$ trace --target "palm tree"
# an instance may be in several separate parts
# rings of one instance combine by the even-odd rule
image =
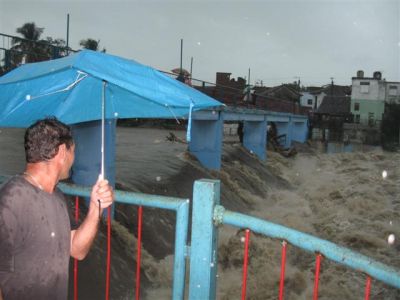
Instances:
[[[44,42],[40,38],[45,28],[37,27],[35,23],[31,22],[32,23],[25,23],[22,27],[17,28],[16,32],[22,35],[23,38],[16,37],[12,39],[12,45],[11,49],[12,57],[12,64],[17,65],[24,61],[28,63],[29,62],[33,62],[40,61],[48,59],[45,47],[39,42]]]
[[[100,45],[100,40],[96,40],[89,38],[88,38],[80,41],[80,47],[81,45],[83,49],[87,49],[95,51],[99,51]],[[106,49],[104,48],[100,51],[105,52],[106,52]]]

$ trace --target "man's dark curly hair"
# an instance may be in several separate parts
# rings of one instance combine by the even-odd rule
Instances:
[[[32,125],[26,130],[24,140],[25,154],[27,163],[35,163],[50,160],[58,153],[58,148],[60,145],[65,144],[68,150],[74,143],[70,127],[61,122],[54,117],[50,117],[38,121]]]

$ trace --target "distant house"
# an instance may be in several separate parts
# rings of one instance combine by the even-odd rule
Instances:
[[[350,107],[351,103],[351,98],[348,96],[332,96],[328,95],[330,96],[325,96],[321,104],[315,113],[322,116],[326,116],[326,118],[337,118],[337,117],[349,120],[351,115]]]
[[[315,95],[307,91],[303,91],[302,93],[301,91],[300,104],[303,107],[307,107],[311,109],[313,109],[316,103],[316,99]]]
[[[387,81],[386,84],[386,92],[385,103],[392,104],[400,104],[400,82],[393,82]]]
[[[346,95],[340,96],[329,95],[325,96],[321,104],[318,108],[314,113],[312,118],[310,121],[310,125],[313,131],[313,137],[320,138],[324,140],[335,141],[341,141],[343,138],[343,124],[351,121],[351,114],[350,110],[351,102],[351,97]]]
[[[389,82],[382,78],[381,72],[374,72],[372,77],[364,77],[364,71],[358,71],[357,76],[352,78],[351,110],[351,111],[354,116],[354,122],[364,125],[379,127],[380,123],[382,120],[385,109],[385,103],[396,103],[400,104],[400,82]]]
[[[314,110],[317,110],[322,103],[323,100],[327,95],[339,97],[348,96],[352,95],[351,94],[351,88],[350,86],[346,86],[336,85],[332,83],[324,86],[322,88],[316,89],[315,88],[309,91],[311,93],[315,96],[316,101],[314,103]]]
[[[253,94],[253,101],[257,108],[273,111],[293,113],[298,114],[303,113],[300,108],[300,100],[301,94],[297,85],[293,84],[283,84],[278,86],[270,88],[257,88]]]
[[[221,72],[216,72],[216,85],[209,85],[203,84],[203,86],[196,86],[195,88],[204,93],[228,105],[237,106],[248,106],[252,104],[248,102],[252,98],[246,92],[247,84],[245,78],[238,77],[237,79],[231,78],[231,73]]]

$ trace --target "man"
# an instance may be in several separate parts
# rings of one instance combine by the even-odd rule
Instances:
[[[26,130],[25,139],[26,168],[23,174],[15,176],[2,186],[0,190],[0,300],[2,293],[4,300],[33,299],[66,299],[68,290],[68,272],[70,256],[82,260],[87,254],[92,244],[98,229],[100,215],[103,209],[111,205],[113,201],[113,191],[106,180],[99,179],[92,189],[87,216],[78,228],[70,219],[66,199],[56,186],[59,181],[68,177],[70,169],[74,160],[74,144],[70,128],[54,118],[48,118],[37,122]]]

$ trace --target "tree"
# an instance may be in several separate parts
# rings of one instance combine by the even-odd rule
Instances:
[[[0,71],[0,73],[4,73],[18,66],[22,63],[26,63],[42,61],[61,57],[67,55],[66,42],[60,38],[53,39],[52,37],[47,37],[44,39],[40,39],[45,29],[41,27],[37,27],[35,23],[33,22],[24,24],[15,30],[15,31],[23,37],[13,37],[11,41],[12,47],[9,49],[5,50],[4,65]]]
[[[45,28],[37,27],[35,23],[31,22],[32,23],[25,23],[22,27],[17,28],[16,32],[23,36],[20,38],[16,37],[12,39],[11,56],[11,64],[16,65],[20,64],[24,61],[28,63],[40,61],[48,59],[48,55],[46,53],[46,48],[39,42],[44,42],[40,38]]]
[[[89,38],[88,38],[80,41],[80,46],[82,46],[82,48],[91,50],[95,51],[99,51],[100,45],[100,40],[96,40]],[[106,49],[104,48],[100,51],[102,52],[106,52]]]
[[[51,37],[46,37],[45,42],[46,40],[46,48],[45,52],[46,52],[49,59],[62,57],[67,55],[67,51],[66,42],[64,39],[58,38],[54,39]]]

